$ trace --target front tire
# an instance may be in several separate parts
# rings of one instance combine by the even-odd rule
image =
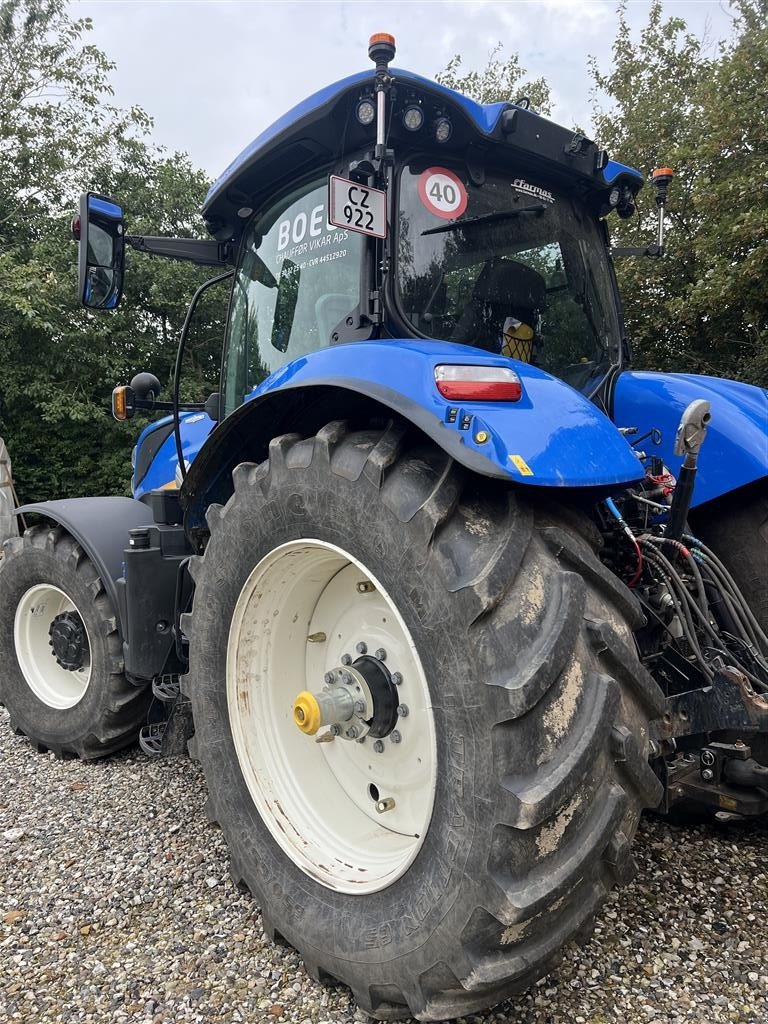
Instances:
[[[632,875],[630,845],[642,808],[656,805],[662,788],[648,765],[649,721],[663,710],[660,691],[637,661],[631,631],[641,619],[633,597],[596,559],[582,518],[537,508],[512,488],[467,474],[437,447],[419,437],[410,442],[401,427],[353,432],[334,422],[307,441],[291,434],[272,441],[268,462],[235,469],[235,492],[226,506],[209,508],[211,536],[205,555],[191,566],[196,582],[193,614],[184,624],[192,645],[189,687],[196,727],[194,752],[205,768],[212,813],[228,839],[233,878],[258,897],[267,933],[282,936],[299,950],[313,978],[335,978],[350,986],[361,1008],[378,1018],[435,1020],[481,1010],[529,986],[556,964],[567,941],[585,930],[613,884]],[[339,629],[318,640],[312,616],[339,572],[313,583],[320,592],[302,605],[259,605],[271,613],[249,618],[242,613],[250,600],[263,601],[269,585],[249,586],[249,580],[285,552],[315,545],[331,547],[355,567],[347,599],[352,606],[357,582],[381,588],[411,638],[427,689],[423,702],[405,674],[398,694],[431,718],[435,744],[434,798],[428,827],[401,866],[356,891],[309,865],[274,836],[276,827],[301,838],[307,819],[279,800],[280,773],[267,767],[275,799],[269,814],[259,812],[244,751],[242,710],[281,690],[280,666],[264,661],[263,647],[277,648],[292,622],[308,657],[290,660],[294,691],[322,688],[323,678],[301,677],[298,665],[312,666],[320,643],[329,668],[359,639]],[[286,775],[296,757],[323,771],[327,747],[299,734],[290,743],[278,724],[292,709],[285,690],[270,718],[251,719],[247,728],[265,730]],[[316,806],[317,822],[338,834],[338,820],[350,810],[343,786],[328,783]],[[364,845],[347,856],[346,867],[365,881]],[[292,574],[284,564],[283,586],[290,591]],[[249,647],[251,661],[235,657],[241,646]],[[329,842],[327,870],[339,849]],[[380,845],[370,846],[372,873]],[[238,665],[234,692],[231,681],[232,658]],[[410,742],[405,718],[401,745]]]
[[[122,650],[114,611],[95,566],[72,537],[60,527],[36,526],[4,543],[0,569],[0,700],[7,707],[13,729],[26,735],[39,750],[88,759],[108,755],[134,742],[146,715],[151,696],[146,687],[135,687],[123,675]]]

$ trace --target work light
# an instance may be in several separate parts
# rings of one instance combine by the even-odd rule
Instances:
[[[416,131],[420,130],[424,122],[424,115],[422,109],[417,105],[410,105],[405,110],[403,114],[403,123],[405,128],[410,131]]]
[[[375,118],[376,112],[374,104],[371,99],[365,98],[358,103],[356,110],[356,115],[358,122],[364,126],[372,124]]]
[[[447,117],[441,116],[436,120],[434,130],[435,138],[438,143],[444,143],[450,139],[452,132],[452,125],[450,121]]]

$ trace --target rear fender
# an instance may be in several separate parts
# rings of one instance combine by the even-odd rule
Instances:
[[[332,346],[296,360],[270,375],[239,409],[222,422],[204,444],[189,473],[181,493],[188,533],[204,528],[205,509],[212,502],[224,503],[232,493],[231,471],[241,461],[263,461],[272,437],[295,430],[307,436],[332,419],[351,419],[374,410],[385,419],[394,413],[408,420],[464,466],[481,475],[536,488],[591,489],[596,497],[616,490],[642,478],[642,469],[633,451],[607,416],[572,387],[531,365],[461,345],[433,341],[391,340]],[[518,402],[450,402],[442,397],[435,386],[434,369],[439,364],[510,366],[520,376],[524,393]]]
[[[768,477],[768,390],[731,380],[699,375],[637,371],[622,373],[616,382],[613,401],[613,419],[620,427],[637,427],[642,434],[656,427],[660,433],[660,443],[655,447],[650,439],[642,445],[648,454],[658,454],[673,473],[678,474],[682,459],[674,454],[674,439],[682,412],[694,399],[707,399],[711,405],[711,421],[699,459],[693,502],[694,508],[742,487]]]

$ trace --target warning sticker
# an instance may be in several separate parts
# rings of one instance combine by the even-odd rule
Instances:
[[[444,219],[455,219],[465,212],[468,200],[466,188],[461,180],[454,172],[442,167],[430,167],[421,174],[418,181],[418,192],[422,203],[430,213]]]
[[[510,454],[509,457],[520,473],[524,476],[530,476],[534,475],[533,471],[520,454]]]

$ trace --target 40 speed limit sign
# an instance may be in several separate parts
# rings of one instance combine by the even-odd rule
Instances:
[[[467,208],[468,198],[466,188],[456,173],[444,167],[429,167],[418,178],[418,194],[423,205],[431,214],[444,219],[454,219],[462,215]]]
[[[386,194],[383,190],[374,189],[351,180],[333,175],[329,179],[329,220],[332,225],[379,238],[386,237]]]

